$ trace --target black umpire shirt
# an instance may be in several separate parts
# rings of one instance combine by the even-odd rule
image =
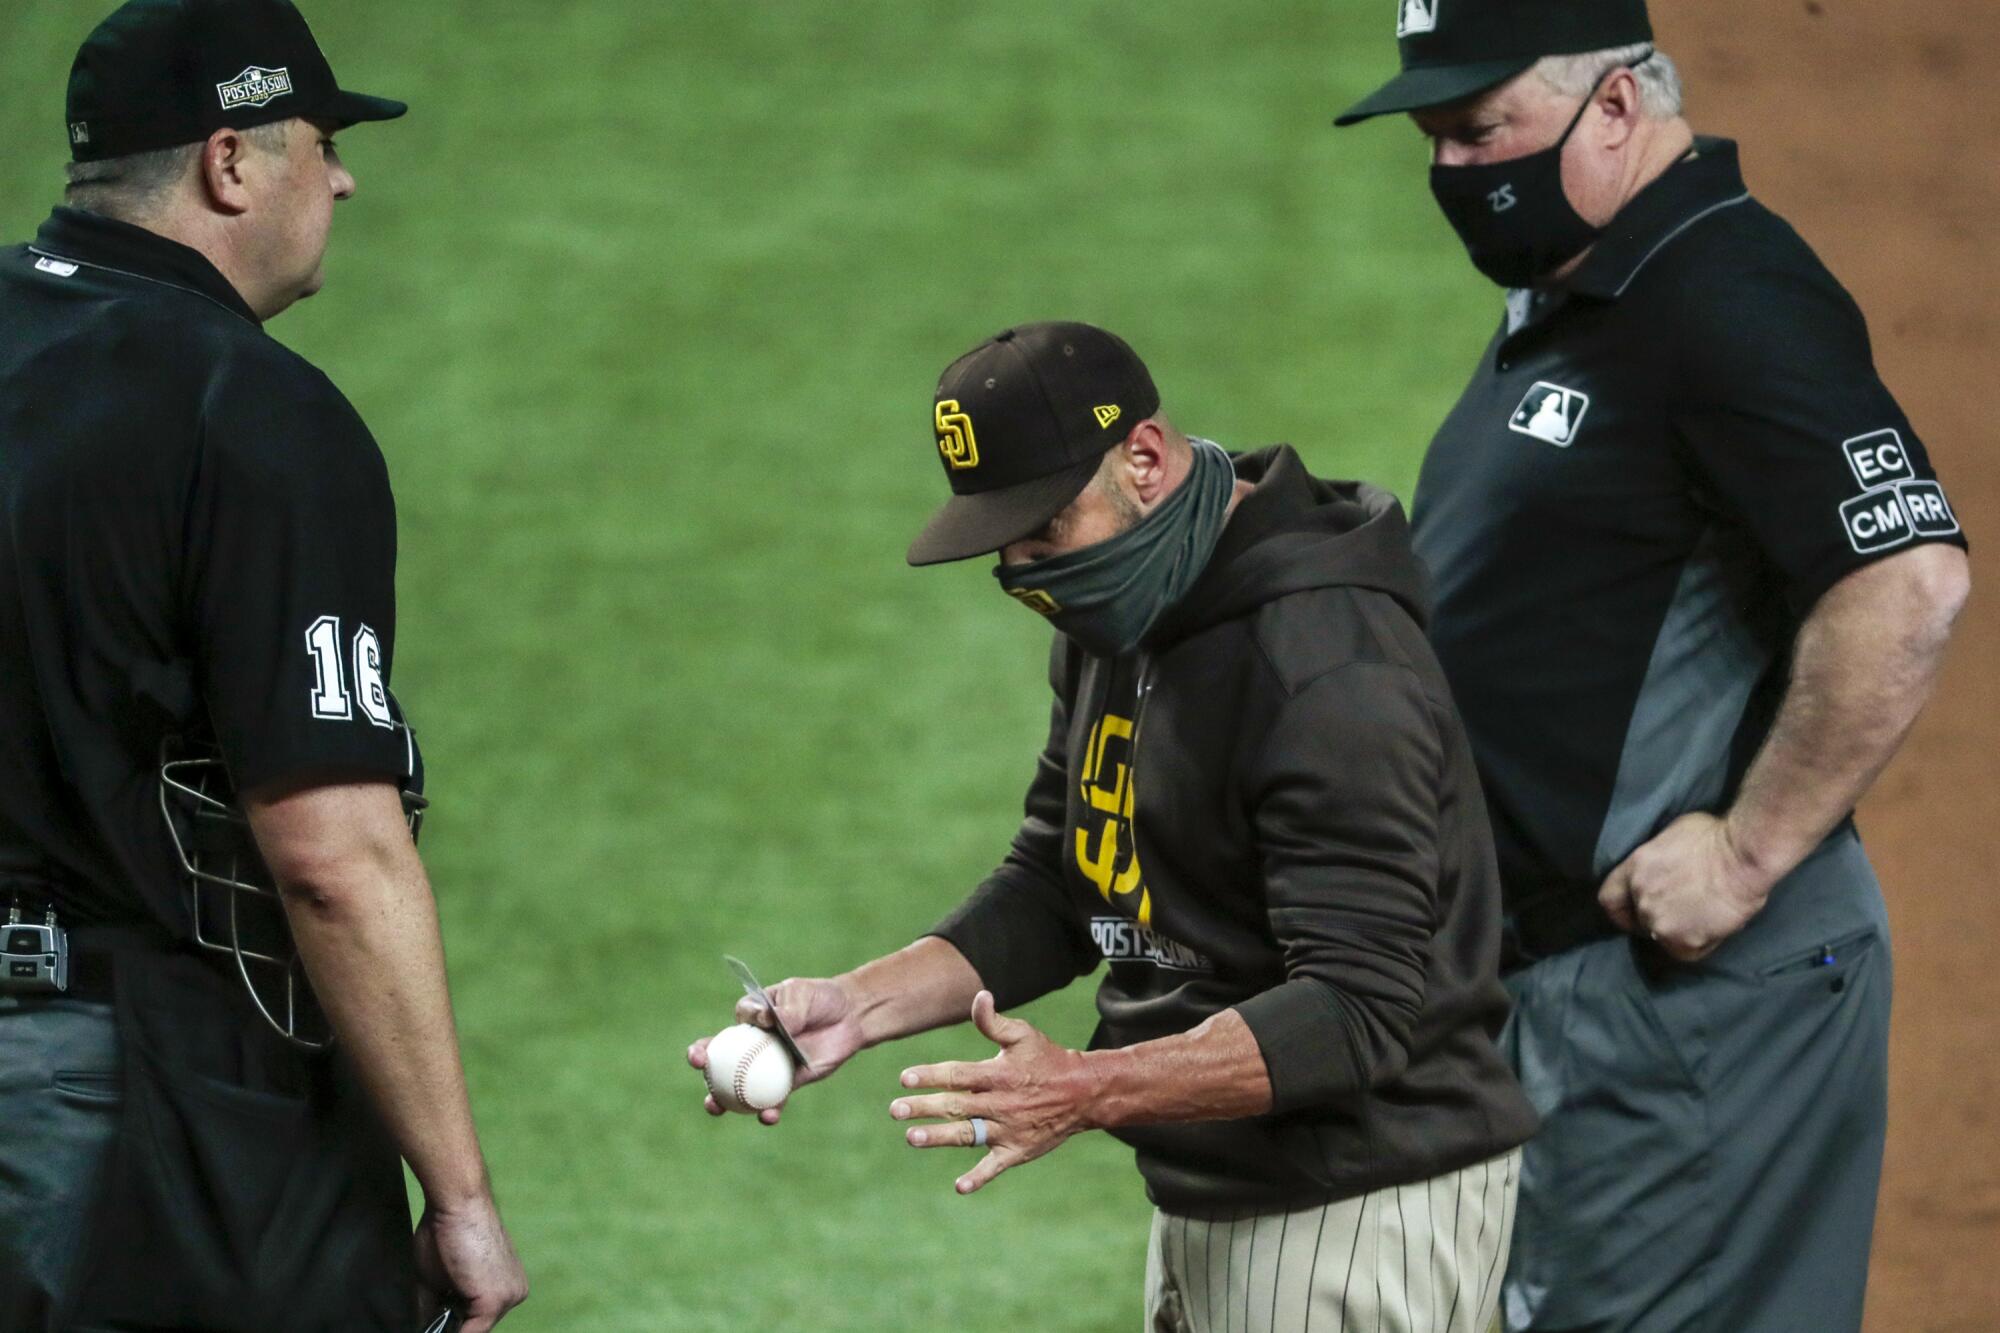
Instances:
[[[216,741],[239,790],[325,775],[419,782],[420,759],[388,689],[395,634],[395,512],[383,457],[360,418],[325,376],[265,333],[238,293],[201,254],[132,225],[58,208],[31,245],[0,250],[0,907],[10,893],[49,899],[74,924],[156,923],[185,936],[190,914],[160,806],[158,769],[165,741]]]
[[[1746,192],[1734,143],[1710,138],[1632,201],[1565,285],[1509,295],[1506,319],[1429,451],[1414,500],[1414,543],[1435,579],[1434,641],[1473,741],[1489,802],[1510,914],[1530,958],[1612,930],[1594,901],[1602,877],[1676,816],[1725,807],[1772,723],[1796,629],[1819,597],[1846,573],[1922,542],[1965,543],[1921,443],[1876,372],[1863,314],[1800,237]]]

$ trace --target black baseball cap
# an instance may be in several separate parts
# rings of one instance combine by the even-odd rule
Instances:
[[[67,120],[73,160],[89,161],[201,142],[222,128],[244,129],[294,118],[318,118],[341,125],[400,117],[408,110],[404,103],[342,90],[302,15],[289,0],[129,0],[89,34],[73,63],[67,93]]]
[[[1543,57],[1583,53],[1653,41],[1645,0],[1397,0],[1397,34],[1403,72],[1337,118],[1334,124],[1345,127],[1376,116],[1448,104],[1487,91],[1526,71]]]
[[[1108,451],[1126,439],[1134,425],[1158,412],[1161,401],[1146,366],[1126,342],[1103,329],[1075,322],[1045,322],[1014,327],[996,335],[950,364],[937,385],[932,423],[938,450],[954,496],[934,515],[906,554],[910,565],[929,565],[989,554],[1040,529],[1080,495]]]

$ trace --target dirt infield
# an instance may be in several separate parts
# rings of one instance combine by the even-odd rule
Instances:
[[[1993,774],[2000,745],[2000,559],[2000,459],[1994,451],[1996,334],[1995,223],[2000,216],[2000,166],[1983,132],[2000,121],[2000,85],[1989,62],[2000,45],[2000,7],[1987,0],[1681,0],[1654,5],[1662,45],[1682,60],[1697,128],[1741,139],[1751,188],[1802,230],[1867,311],[1883,372],[1927,442],[1975,548],[1975,600],[1955,642],[1941,692],[1862,810],[1863,830],[1887,889],[1895,933],[1896,987],[1889,1146],[1869,1302],[1869,1333],[2000,1330],[2000,970],[1993,961],[2000,948],[2000,803]]]

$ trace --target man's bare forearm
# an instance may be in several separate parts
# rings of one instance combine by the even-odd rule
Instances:
[[[399,794],[385,782],[318,787],[247,803],[259,844],[279,883],[302,959],[333,1030],[433,1207],[448,1210],[483,1203],[491,1188],[472,1120],[446,981],[444,955],[434,898],[403,817]]]
[[[1134,1125],[1235,1119],[1268,1113],[1273,1107],[1273,1092],[1263,1054],[1248,1024],[1233,1008],[1215,1014],[1190,1031],[1118,1049],[1089,1052],[1083,1056],[1088,1088],[1084,1103],[1084,1119],[1091,1128],[1112,1129]]]
[[[870,962],[838,978],[849,989],[857,1009],[864,1045],[871,1046],[967,1020],[972,1001],[982,988],[978,974],[957,948],[939,937],[927,936],[896,952]]]
[[[1964,553],[1955,548],[1933,545],[1915,549],[1859,570],[1828,590],[1802,626],[1795,645],[1792,677],[1769,737],[1750,768],[1726,822],[1737,855],[1771,884],[1791,871],[1852,810],[1904,740],[1934,685],[1951,628],[1969,589]]]

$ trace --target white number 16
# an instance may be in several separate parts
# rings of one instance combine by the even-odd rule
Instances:
[[[352,703],[343,666],[340,619],[325,615],[313,622],[306,632],[307,649],[313,660],[315,681],[311,696],[312,716],[326,720],[349,720],[352,716]],[[354,694],[358,696],[363,713],[372,724],[388,729],[394,726],[384,680],[381,646],[378,634],[365,623],[359,626],[352,639],[352,663]]]

